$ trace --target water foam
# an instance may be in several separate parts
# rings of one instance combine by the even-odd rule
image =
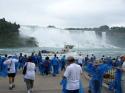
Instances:
[[[101,38],[94,32],[96,31],[71,31],[59,29],[53,28],[49,28],[34,26],[21,26],[20,30],[20,34],[23,36],[25,36],[34,37],[37,41],[39,45],[39,47],[56,47],[60,48],[64,47],[65,44],[69,44],[73,45],[77,48],[116,48],[116,47],[106,43],[106,34],[102,32],[102,36]]]

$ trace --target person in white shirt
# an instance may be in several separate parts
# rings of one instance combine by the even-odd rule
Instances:
[[[15,58],[12,58],[11,56],[6,60],[5,59],[4,64],[6,64],[8,68],[8,72],[9,82],[9,89],[12,90],[15,86],[14,81],[16,74],[16,69],[15,64],[19,61]]]
[[[82,67],[83,62],[83,58],[81,54],[79,54],[78,60],[78,64]]]
[[[75,61],[74,57],[71,56],[67,58],[67,60],[69,64],[67,67],[65,72],[64,73],[63,79],[64,78],[68,79],[67,80],[67,84],[66,87],[67,93],[79,93],[80,86],[79,88],[80,84],[80,77],[82,73],[82,69],[80,65],[76,64]]]
[[[29,56],[28,61],[25,65],[26,67],[26,72],[24,76],[24,78],[27,88],[28,93],[31,93],[32,92],[33,84],[34,86],[35,74],[35,65],[32,61],[32,58],[30,57]]]

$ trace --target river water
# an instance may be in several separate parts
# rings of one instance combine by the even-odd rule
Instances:
[[[81,48],[79,49],[75,49],[71,50],[70,54],[69,55],[77,56],[78,53],[80,53],[84,55],[85,57],[88,53],[88,55],[94,54],[98,57],[101,57],[102,55],[115,57],[118,56],[125,55],[125,49],[121,48],[113,49],[114,48],[100,49],[102,48],[98,49],[94,48],[96,49],[84,49],[86,48],[82,49]],[[61,48],[55,48],[49,47],[51,48],[43,47],[36,47],[28,48],[30,47],[26,48],[12,48],[0,49],[0,54],[2,55],[7,54],[11,54],[15,55],[13,54],[20,55],[18,54],[22,52],[24,54],[31,54],[31,52],[39,53],[37,52],[43,50],[48,50],[58,52],[56,51],[61,51]]]

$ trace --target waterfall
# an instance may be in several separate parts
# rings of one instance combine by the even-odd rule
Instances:
[[[35,37],[33,38],[35,38],[39,45],[39,47],[55,47],[60,48],[64,47],[64,44],[69,44],[74,45],[77,49],[78,47],[81,48],[105,48],[114,47],[106,43],[106,35],[104,32],[102,35],[102,39],[98,37],[96,33],[94,32],[96,31],[71,31],[59,29],[53,28],[37,27],[37,26],[32,27],[28,26],[21,26],[20,30],[20,34],[23,36]],[[101,43],[102,42],[104,43]]]
[[[102,44],[105,45],[106,41],[106,32],[102,32]]]
[[[66,43],[72,44],[76,43],[74,42],[73,41],[70,37],[70,33],[67,31],[56,29],[50,28],[38,27],[31,29],[33,30],[27,29],[30,27],[21,27],[20,32],[21,30],[21,35],[26,35],[31,37],[35,37],[35,38],[39,44],[40,47],[60,47],[58,48],[63,47],[64,47],[65,42]]]

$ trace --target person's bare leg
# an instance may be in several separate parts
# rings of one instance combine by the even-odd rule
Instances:
[[[16,78],[12,77],[12,87],[15,88],[14,79]]]
[[[12,87],[12,77],[9,77],[9,88],[11,91]]]

